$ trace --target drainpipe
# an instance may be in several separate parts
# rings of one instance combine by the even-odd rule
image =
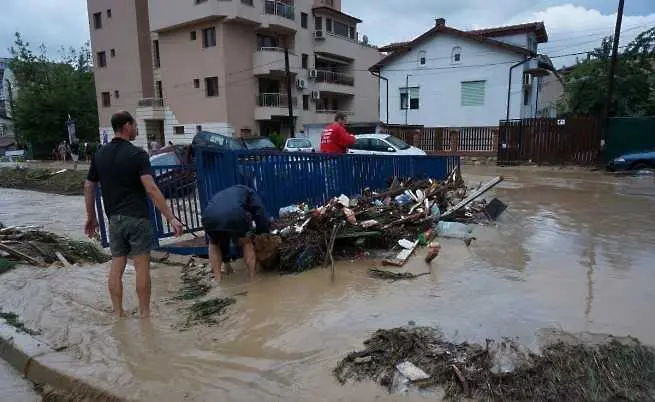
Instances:
[[[535,109],[534,118],[537,118],[537,115],[539,111],[538,107],[539,105],[539,89],[541,78],[539,77],[537,77],[536,82],[537,80],[536,89],[536,94]]]
[[[531,57],[523,60],[511,66],[509,70],[509,81],[507,97],[507,102],[506,121],[509,121],[510,112],[511,98],[512,75],[513,69],[533,59],[535,57]]]
[[[407,104],[405,110],[405,126],[409,125],[408,124],[408,111],[410,107],[410,97],[409,92],[410,94],[409,87],[409,78],[410,74],[407,74],[406,77],[406,84],[405,88],[407,92]]]
[[[376,77],[380,80],[384,80],[386,83],[386,125],[389,125],[389,82],[388,78],[385,77],[378,73],[371,71],[371,74]]]

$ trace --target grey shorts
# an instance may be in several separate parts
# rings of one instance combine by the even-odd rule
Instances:
[[[127,256],[131,257],[149,254],[152,247],[152,225],[149,219],[132,217],[121,215],[115,215],[110,217],[109,230],[110,250],[113,257],[122,257]]]

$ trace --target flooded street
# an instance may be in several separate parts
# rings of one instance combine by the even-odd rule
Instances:
[[[32,402],[36,402],[41,400],[40,396],[33,390],[32,384],[28,381],[20,377],[20,374],[13,369],[10,365],[3,360],[0,359],[0,401]]]
[[[180,268],[160,265],[152,269],[154,318],[144,321],[133,318],[117,321],[111,317],[106,284],[107,265],[55,269],[19,268],[0,278],[0,307],[18,314],[28,327],[41,330],[43,341],[80,361],[76,367],[66,366],[60,369],[126,397],[147,401],[203,401],[260,400],[313,401],[398,400],[374,383],[339,385],[331,373],[337,362],[378,329],[406,325],[410,320],[421,326],[439,326],[450,340],[483,342],[486,338],[519,337],[524,344],[536,347],[538,330],[551,327],[573,332],[585,331],[635,336],[648,344],[655,344],[655,325],[649,308],[655,303],[653,262],[655,258],[655,177],[614,177],[599,173],[570,170],[476,168],[464,167],[465,177],[470,186],[497,174],[505,175],[505,181],[489,193],[509,205],[495,226],[475,226],[476,239],[468,249],[462,241],[443,239],[441,255],[429,267],[423,262],[424,249],[405,266],[412,273],[432,273],[412,281],[388,282],[368,277],[367,269],[381,265],[376,260],[343,261],[336,268],[336,283],[331,283],[329,270],[318,269],[296,276],[260,276],[249,284],[242,269],[211,295],[229,296],[246,291],[217,326],[181,330],[184,303],[170,300],[180,285]],[[5,225],[42,224],[48,230],[80,237],[84,210],[82,197],[66,197],[0,188],[0,219]],[[126,271],[125,297],[127,312],[137,309],[133,271]],[[403,400],[435,400],[434,394],[409,393]],[[47,365],[60,366],[56,354],[42,358]]]

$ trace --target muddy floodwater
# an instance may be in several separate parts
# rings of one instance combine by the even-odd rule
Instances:
[[[212,295],[230,296],[245,291],[218,326],[179,330],[185,304],[170,300],[180,283],[180,268],[157,265],[153,270],[154,318],[144,321],[133,318],[116,321],[111,317],[105,282],[107,269],[104,265],[56,269],[19,268],[0,277],[0,307],[17,313],[28,326],[42,331],[41,339],[54,347],[67,347],[61,353],[78,358],[79,365],[60,368],[123,396],[144,401],[223,401],[238,400],[333,401],[394,400],[398,399],[373,383],[339,385],[330,373],[338,361],[379,328],[392,328],[413,321],[418,325],[440,327],[450,340],[484,342],[484,338],[516,337],[532,348],[538,344],[537,332],[545,327],[574,332],[593,332],[635,336],[649,344],[655,344],[655,322],[653,318],[655,271],[655,179],[651,177],[613,177],[601,173],[572,170],[465,168],[469,185],[502,173],[507,180],[490,192],[509,205],[495,226],[475,226],[476,239],[469,248],[457,240],[442,240],[442,253],[429,267],[424,263],[422,250],[405,267],[413,273],[431,272],[413,281],[388,282],[367,277],[367,269],[380,266],[376,260],[343,261],[336,266],[336,283],[330,283],[330,272],[319,269],[296,276],[260,276],[250,284],[242,271],[228,278]],[[71,233],[81,230],[82,198],[41,195],[24,191],[0,189],[0,220],[7,224],[46,224],[49,230]],[[135,310],[134,273],[127,270],[125,294],[127,311]],[[436,395],[412,393],[405,400],[434,400]],[[61,365],[53,354],[46,363]]]

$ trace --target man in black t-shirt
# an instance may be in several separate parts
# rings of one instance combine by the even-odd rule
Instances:
[[[148,154],[143,150],[131,144],[137,135],[136,123],[133,117],[125,110],[112,115],[111,122],[115,135],[111,142],[98,150],[92,159],[85,186],[85,200],[87,216],[85,232],[88,237],[96,236],[98,224],[95,206],[96,185],[100,183],[104,206],[109,222],[109,233],[112,264],[109,279],[109,289],[114,313],[118,316],[124,316],[122,304],[122,279],[128,257],[133,258],[136,274],[136,287],[141,317],[148,317],[150,313],[150,253],[153,234],[147,195],[148,195],[167,220],[177,236],[181,236],[183,229],[182,225],[174,216],[154,180]]]

